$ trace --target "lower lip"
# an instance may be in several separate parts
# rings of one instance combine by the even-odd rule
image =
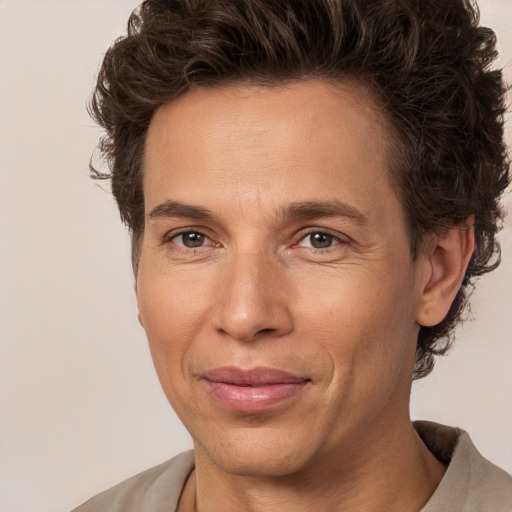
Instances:
[[[224,407],[236,411],[248,413],[262,412],[277,406],[301,393],[310,381],[306,381],[258,386],[240,386],[224,383],[205,380],[208,389],[214,398]]]

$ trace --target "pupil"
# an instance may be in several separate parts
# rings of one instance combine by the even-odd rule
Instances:
[[[332,244],[333,236],[322,233],[316,233],[311,235],[311,245],[315,248],[326,248],[331,246]]]
[[[204,235],[203,235],[199,233],[190,232],[192,233],[187,233],[183,235],[183,242],[185,246],[191,248],[198,247],[202,245],[204,241]]]

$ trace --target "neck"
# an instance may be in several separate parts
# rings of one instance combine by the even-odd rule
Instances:
[[[394,423],[387,423],[388,429],[373,427],[363,436],[359,432],[357,442],[347,444],[350,448],[331,454],[328,458],[324,455],[301,472],[281,477],[262,477],[230,475],[217,468],[200,446],[196,446],[196,470],[187,483],[179,510],[184,512],[194,510],[198,512],[231,511],[265,512],[325,510],[333,511],[350,510],[364,510],[368,512],[388,510],[420,511],[437,487],[445,471],[445,467],[431,454],[421,440],[408,419],[400,424],[397,417]]]

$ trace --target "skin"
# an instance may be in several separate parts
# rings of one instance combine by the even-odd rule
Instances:
[[[140,322],[146,331],[155,367],[166,395],[193,438],[197,465],[180,501],[180,510],[218,511],[387,510],[420,510],[434,491],[445,470],[419,439],[409,419],[409,399],[418,325],[434,325],[444,317],[460,283],[473,247],[471,230],[450,229],[430,239],[419,258],[412,263],[402,207],[389,178],[390,130],[383,114],[366,94],[365,98],[352,86],[335,87],[317,79],[269,88],[245,85],[194,90],[156,112],[147,135],[144,183],[146,222],[136,287]],[[264,411],[248,413],[227,409],[214,400],[201,375],[208,370],[229,365],[244,369],[273,367],[308,379],[308,383],[298,394]],[[313,203],[333,204],[339,209],[320,215],[303,206]]]

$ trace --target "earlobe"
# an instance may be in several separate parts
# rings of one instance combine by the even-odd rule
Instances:
[[[474,249],[474,230],[472,224],[468,223],[448,228],[434,237],[427,251],[422,257],[425,263],[426,272],[422,284],[422,292],[415,321],[422,326],[433,326],[439,324],[445,317],[461,285],[470,259]]]

